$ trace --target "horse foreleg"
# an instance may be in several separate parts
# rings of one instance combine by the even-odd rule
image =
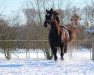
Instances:
[[[54,55],[54,59],[56,62],[57,58],[57,48],[55,47],[51,47],[53,55]]]

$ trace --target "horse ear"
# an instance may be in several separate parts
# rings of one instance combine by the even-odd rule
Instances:
[[[52,13],[53,11],[53,9],[51,8]]]
[[[48,12],[47,8],[46,11],[47,12]]]

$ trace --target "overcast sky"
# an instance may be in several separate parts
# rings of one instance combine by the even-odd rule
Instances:
[[[0,0],[0,14],[3,13],[4,14],[8,14],[8,15],[13,11],[21,10],[19,9],[21,8],[24,3],[25,5],[25,1],[27,0]],[[64,0],[65,3],[63,5],[65,8],[67,2],[68,3],[70,1],[71,2],[71,6],[76,6],[81,8],[85,6],[86,4],[90,4],[91,2],[91,0],[68,0]],[[59,0],[55,0],[57,1]],[[33,1],[34,1],[35,0],[33,0]]]
[[[6,16],[11,16],[18,12],[18,13],[21,12],[22,12],[22,7],[24,7],[26,3],[26,0],[5,0],[0,0],[0,14],[2,14]],[[63,7],[61,8],[65,8],[68,3],[71,3],[71,6],[76,6],[80,8],[82,8],[87,5],[90,5],[91,1],[94,1],[94,0],[64,0],[63,3]],[[54,0],[55,4],[57,4],[57,1],[59,0]],[[30,0],[32,1],[34,2],[35,0]],[[27,1],[31,1],[29,0],[27,0]]]

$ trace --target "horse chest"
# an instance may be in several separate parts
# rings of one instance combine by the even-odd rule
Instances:
[[[57,32],[50,31],[49,34],[49,41],[51,45],[52,43],[57,46],[61,45],[60,44],[60,38]]]

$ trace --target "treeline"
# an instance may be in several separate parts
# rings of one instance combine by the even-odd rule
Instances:
[[[27,50],[31,49],[35,50],[33,49],[40,49],[44,51],[45,53],[48,48],[49,48],[47,38],[48,40],[48,30],[47,30],[41,25],[34,25],[30,24],[26,25],[12,26],[10,26],[8,22],[3,19],[0,19],[0,47],[2,51],[3,52],[4,52],[6,58],[9,59],[10,59],[11,55],[10,57],[10,53],[16,50],[16,48],[23,49],[27,49]]]

